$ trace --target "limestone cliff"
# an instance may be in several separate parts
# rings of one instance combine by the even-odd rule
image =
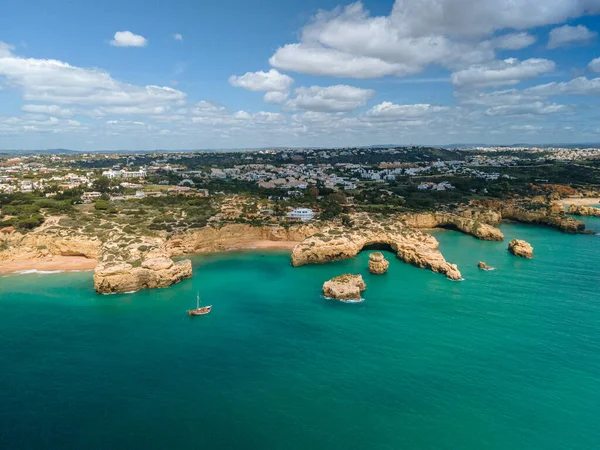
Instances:
[[[389,265],[389,261],[387,261],[381,252],[374,252],[369,255],[369,260],[368,264],[370,273],[377,274],[383,274],[387,272]]]
[[[573,204],[569,206],[568,213],[569,214],[581,216],[600,217],[600,208],[591,207],[583,205],[575,205]]]
[[[323,293],[325,297],[345,301],[357,301],[361,299],[361,292],[366,290],[366,285],[361,275],[343,274],[328,281],[323,284]]]
[[[192,268],[191,261],[187,260],[175,262],[169,257],[169,253],[161,239],[157,238],[147,238],[142,240],[138,238],[116,233],[112,233],[108,240],[100,248],[98,264],[95,270],[94,279],[95,290],[99,293],[119,293],[135,291],[142,289],[160,288],[169,286],[192,276]]]
[[[227,224],[220,227],[209,226],[190,232],[173,236],[167,243],[167,248],[171,256],[175,256],[187,254],[217,252],[226,250],[234,246],[261,240],[270,241],[281,241],[298,242],[322,229],[324,225],[314,224],[307,224],[291,225],[287,227],[278,225],[266,226],[253,226],[245,224]]]
[[[456,280],[461,279],[461,275],[456,265],[448,263],[438,249],[438,242],[434,237],[403,225],[398,221],[375,221],[365,214],[357,214],[353,219],[350,228],[331,228],[307,238],[297,245],[292,252],[291,261],[293,266],[300,266],[313,263],[323,263],[331,261],[353,258],[365,247],[371,245],[387,245],[404,261],[415,266],[429,269],[435,272],[445,274],[448,278]]]
[[[459,231],[473,236],[479,239],[493,241],[501,241],[505,238],[500,230],[488,224],[491,223],[499,223],[500,214],[487,211],[476,216],[474,211],[464,210],[462,215],[442,212],[438,213],[413,213],[400,216],[400,219],[404,224],[413,228],[453,228]]]
[[[513,239],[509,244],[508,249],[511,253],[517,256],[525,258],[533,258],[533,247],[527,242],[523,240]]]

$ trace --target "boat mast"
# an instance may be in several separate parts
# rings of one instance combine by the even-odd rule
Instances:
[[[199,296],[199,291],[197,294],[197,308],[195,309],[199,309],[199,299],[200,301]]]

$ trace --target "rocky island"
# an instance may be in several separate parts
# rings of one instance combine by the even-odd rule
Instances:
[[[389,261],[386,260],[384,256],[381,252],[374,252],[369,255],[369,260],[368,264],[370,273],[375,274],[383,274],[387,272],[389,265]]]
[[[487,271],[494,270],[494,268],[490,266],[489,266],[484,262],[480,262],[479,261],[478,266],[479,269]]]
[[[533,258],[533,248],[527,241],[517,239],[513,239],[509,244],[508,249],[513,255],[529,259]]]
[[[596,217],[600,217],[600,208],[597,208],[583,205],[579,205],[571,204],[568,210],[568,214],[581,216]]]
[[[366,285],[361,275],[345,274],[334,278],[328,281],[323,284],[323,293],[325,297],[338,300],[347,301],[361,301],[361,292],[366,291]]]

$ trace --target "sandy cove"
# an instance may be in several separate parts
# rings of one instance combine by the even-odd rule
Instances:
[[[0,262],[0,273],[7,274],[33,270],[42,271],[87,271],[94,270],[97,264],[97,260],[78,256],[54,256],[34,259],[25,259]],[[292,250],[300,241],[280,241],[258,240],[240,243],[229,246],[229,250]]]

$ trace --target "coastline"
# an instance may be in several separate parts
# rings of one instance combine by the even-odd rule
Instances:
[[[78,256],[53,256],[41,258],[4,261],[0,261],[0,274],[5,275],[16,275],[26,272],[54,272],[93,271],[97,264],[97,260]],[[258,240],[229,245],[223,252],[235,250],[292,250],[300,242],[294,241],[280,241]],[[180,257],[200,255],[208,252],[191,253],[177,256]]]

